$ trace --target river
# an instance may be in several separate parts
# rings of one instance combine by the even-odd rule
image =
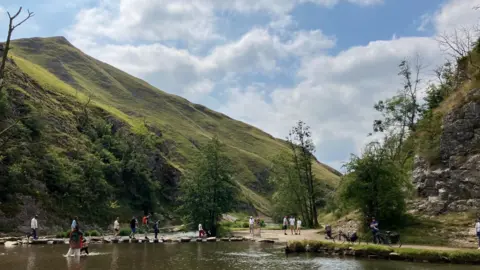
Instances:
[[[12,269],[41,270],[63,269],[74,270],[93,269],[125,270],[140,269],[144,270],[163,269],[171,270],[196,269],[200,270],[229,269],[235,270],[258,269],[307,269],[376,270],[431,270],[444,270],[448,269],[463,270],[478,269],[478,266],[472,266],[420,263],[374,260],[362,260],[314,256],[311,254],[291,255],[287,257],[284,253],[281,245],[266,244],[250,242],[217,242],[215,243],[198,243],[124,244],[91,244],[89,248],[91,255],[87,257],[77,258],[70,257],[66,258],[61,255],[67,253],[68,245],[23,246],[7,247],[0,247],[0,269],[8,270]]]

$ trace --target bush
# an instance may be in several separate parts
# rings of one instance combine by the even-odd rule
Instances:
[[[242,228],[249,228],[249,223],[248,222],[244,222],[243,224],[242,222]]]
[[[100,236],[101,234],[96,230],[91,230],[86,232],[86,236],[91,236],[95,237],[96,236]]]
[[[59,232],[54,236],[57,238],[68,238],[70,233],[70,231],[65,231],[63,232]]]
[[[119,232],[119,236],[129,236],[131,232],[131,229],[129,228],[121,228]]]

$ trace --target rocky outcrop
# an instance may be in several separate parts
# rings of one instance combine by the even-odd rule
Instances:
[[[413,182],[420,197],[426,199],[421,201],[417,202],[416,208],[421,211],[425,211],[432,214],[436,214],[448,211],[456,211],[461,212],[470,209],[480,209],[480,89],[474,89],[467,95],[465,104],[453,110],[444,117],[442,125],[442,132],[440,142],[440,147],[441,165],[431,166],[427,161],[416,155],[414,163]]]

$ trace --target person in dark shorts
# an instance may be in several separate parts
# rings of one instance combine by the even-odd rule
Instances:
[[[131,233],[129,237],[135,239],[136,227],[138,223],[137,219],[134,217],[133,216],[130,222]]]
[[[282,229],[284,230],[284,235],[287,235],[286,230],[287,232],[288,224],[287,216],[284,216],[283,221]]]

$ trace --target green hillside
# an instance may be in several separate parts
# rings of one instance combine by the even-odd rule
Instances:
[[[256,209],[268,214],[270,204],[268,198],[272,190],[267,180],[270,161],[277,153],[288,150],[286,143],[256,128],[200,105],[194,104],[183,98],[163,92],[145,82],[107,64],[90,57],[74,47],[63,37],[52,38],[36,38],[16,40],[12,42],[10,55],[16,66],[13,70],[18,69],[28,75],[28,80],[32,79],[32,83],[37,85],[32,88],[46,93],[38,93],[34,99],[43,104],[53,103],[41,109],[57,114],[59,125],[66,125],[61,121],[72,121],[72,115],[82,114],[83,107],[92,112],[93,116],[126,127],[135,134],[142,136],[148,133],[156,134],[161,146],[161,156],[170,167],[180,173],[186,169],[200,146],[215,135],[229,148],[228,155],[234,162],[237,182],[241,185],[242,195],[246,204],[253,205]],[[331,187],[335,187],[340,175],[330,167],[315,162],[314,172],[318,179]],[[72,131],[58,129],[50,131],[52,136],[57,136],[64,139],[64,143],[57,143],[56,147],[60,156],[68,155],[65,148],[84,142],[74,139]],[[18,91],[28,96],[32,94],[20,84],[11,84],[10,91]],[[14,72],[15,78],[25,76]]]

